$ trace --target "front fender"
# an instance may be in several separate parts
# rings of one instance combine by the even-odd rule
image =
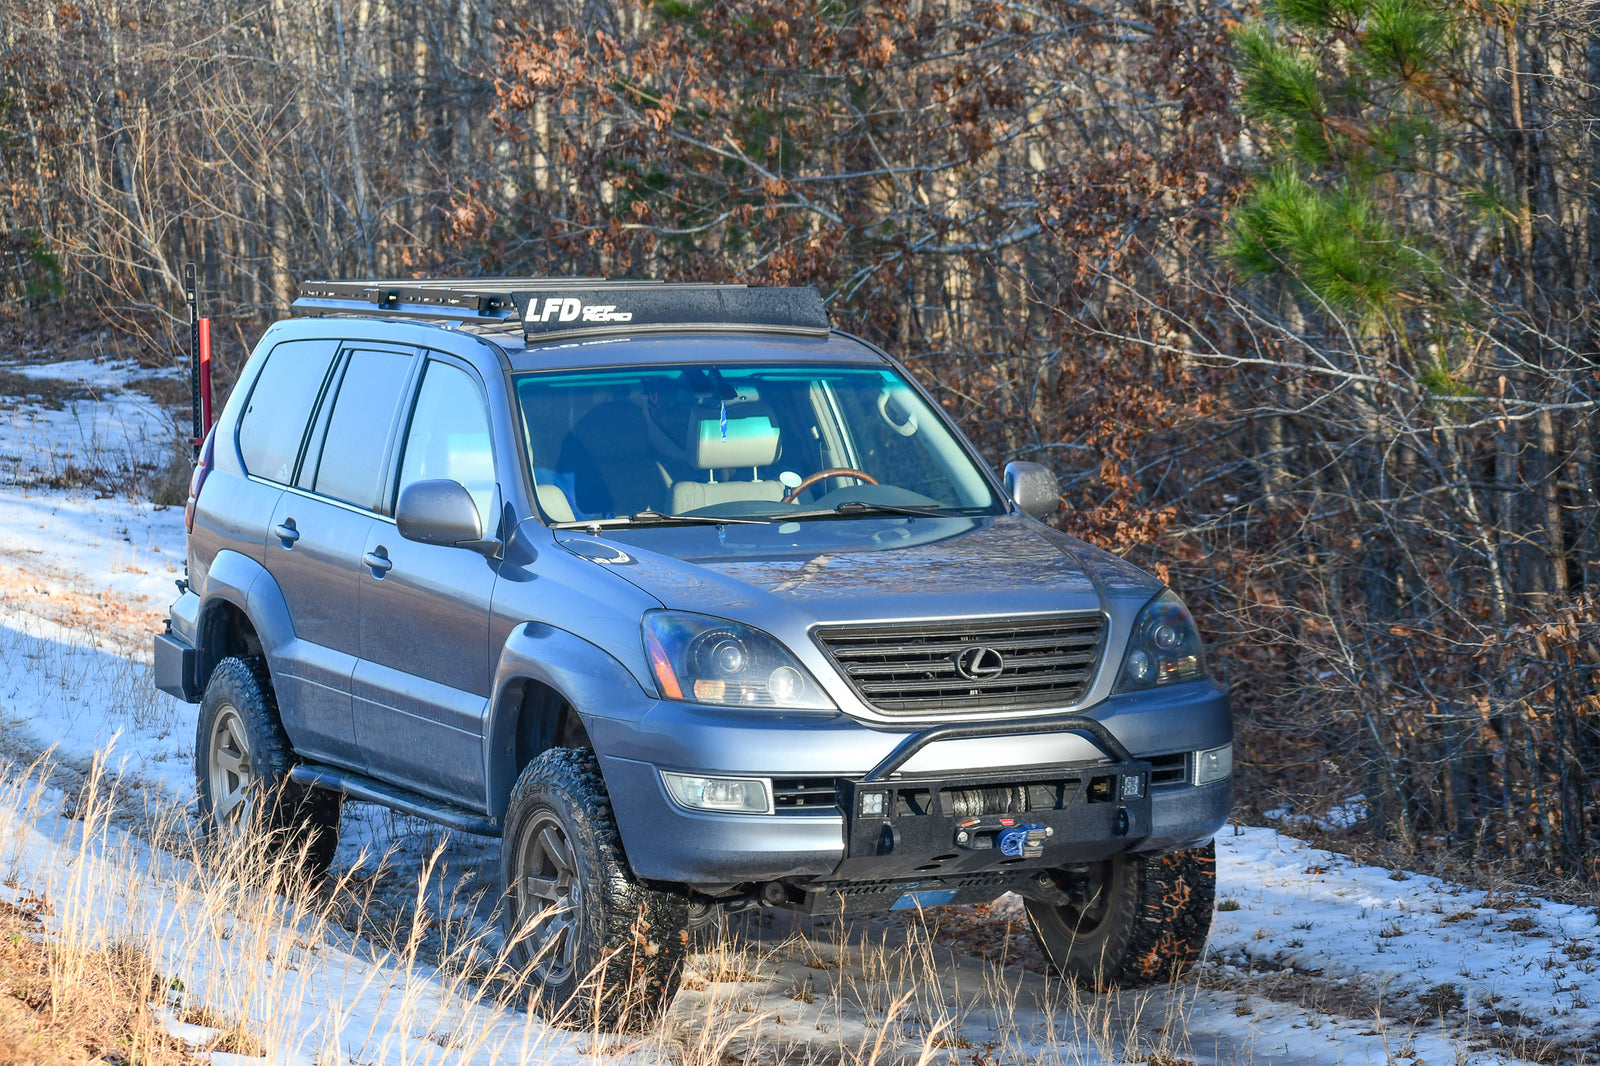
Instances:
[[[510,688],[529,679],[545,684],[562,696],[573,707],[591,736],[593,719],[635,719],[643,715],[655,701],[626,667],[607,651],[567,631],[539,622],[525,622],[513,628],[501,653],[492,691],[495,695],[485,736],[485,764],[487,768],[487,807],[493,819],[502,820],[518,770],[516,763],[516,730],[520,704],[507,698]]]

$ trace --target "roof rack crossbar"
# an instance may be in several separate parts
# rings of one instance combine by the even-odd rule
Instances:
[[[334,314],[457,320],[508,326],[519,321],[528,344],[551,338],[619,332],[654,332],[685,329],[766,330],[825,335],[831,326],[819,294],[811,287],[766,287],[732,284],[680,283],[584,277],[475,279],[369,279],[304,281],[291,310],[309,317]]]

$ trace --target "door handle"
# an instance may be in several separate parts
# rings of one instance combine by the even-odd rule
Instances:
[[[275,527],[274,532],[281,542],[283,548],[290,549],[300,536],[293,519],[288,517],[283,523]]]
[[[366,553],[363,558],[364,563],[372,570],[374,578],[380,579],[391,569],[393,565],[387,554],[386,548],[380,546],[375,551]]]

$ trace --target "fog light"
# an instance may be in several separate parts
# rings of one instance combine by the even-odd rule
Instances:
[[[885,794],[881,792],[870,792],[861,794],[860,813],[864,816],[882,816],[885,809]]]
[[[1199,785],[1209,784],[1229,778],[1232,772],[1232,748],[1231,744],[1196,753],[1195,783]]]
[[[1121,795],[1123,799],[1137,799],[1142,797],[1144,793],[1144,776],[1140,774],[1123,776],[1121,784]]]
[[[680,804],[691,809],[717,812],[771,813],[770,790],[767,780],[738,778],[694,776],[662,771],[662,777],[671,796]]]

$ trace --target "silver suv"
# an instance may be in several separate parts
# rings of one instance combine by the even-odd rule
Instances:
[[[984,901],[1018,892],[1047,957],[1061,973],[1096,987],[1168,978],[1197,957],[1209,929],[1216,880],[1211,840],[1230,810],[1232,731],[1225,693],[1208,677],[1196,628],[1180,599],[1144,571],[1042,524],[1060,501],[1054,475],[1037,464],[1010,463],[1002,483],[905,368],[873,345],[833,330],[814,290],[559,279],[307,282],[290,319],[267,329],[202,452],[188,503],[188,579],[154,648],[158,686],[200,706],[195,756],[202,813],[213,829],[252,819],[326,867],[346,795],[501,840],[505,928],[517,970],[548,1015],[615,1026],[645,1025],[672,997],[693,930],[727,911],[766,906],[855,913]]]

